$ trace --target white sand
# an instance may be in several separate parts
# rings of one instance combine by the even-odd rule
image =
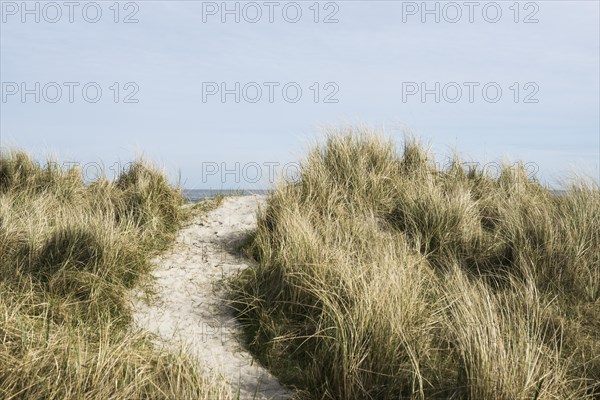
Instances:
[[[155,260],[156,268],[153,273],[157,280],[153,288],[157,295],[148,304],[141,298],[136,299],[134,304],[136,325],[157,335],[164,344],[174,350],[182,347],[197,358],[201,366],[211,374],[221,374],[232,385],[232,393],[240,392],[240,399],[288,399],[292,395],[243,348],[239,341],[240,329],[231,312],[225,305],[222,279],[247,267],[250,261],[232,253],[256,225],[256,212],[259,204],[265,200],[263,196],[226,197],[221,207],[193,220],[191,225],[181,230],[173,249]]]

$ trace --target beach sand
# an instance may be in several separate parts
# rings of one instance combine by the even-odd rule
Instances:
[[[225,304],[222,280],[249,266],[250,261],[236,254],[235,251],[256,225],[256,212],[260,204],[264,202],[264,196],[252,195],[225,198],[221,207],[193,219],[190,225],[180,231],[173,248],[154,260],[155,268],[152,274],[156,279],[151,290],[156,293],[148,299],[140,292],[134,299],[134,317],[135,325],[157,335],[157,341],[174,351],[178,351],[183,346],[184,350],[198,359],[199,364],[212,376],[219,374],[230,383],[233,395],[239,391],[240,399],[289,399],[293,394],[286,389],[244,349],[240,342],[240,327]]]

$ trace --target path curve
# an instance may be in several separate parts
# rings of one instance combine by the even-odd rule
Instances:
[[[156,294],[148,304],[140,298],[134,301],[134,321],[137,326],[157,335],[168,346],[177,350],[182,344],[188,353],[195,356],[209,375],[220,374],[231,384],[233,394],[240,390],[240,399],[289,399],[293,395],[287,390],[242,347],[238,340],[240,328],[223,300],[224,291],[221,283],[222,279],[248,267],[249,260],[233,254],[232,250],[238,247],[256,225],[256,214],[259,204],[264,203],[264,196],[252,195],[248,196],[226,197],[219,208],[193,218],[192,224],[180,230],[173,249],[154,260],[156,266],[152,273],[156,279],[152,287]]]

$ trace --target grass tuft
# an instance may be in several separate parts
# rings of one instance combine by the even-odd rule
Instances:
[[[183,354],[175,355],[154,347],[150,337],[132,329],[127,291],[150,271],[149,258],[171,244],[185,217],[180,191],[170,186],[163,173],[145,161],[137,161],[114,182],[102,177],[92,183],[84,183],[79,170],[60,168],[56,162],[38,163],[23,152],[11,151],[0,154],[0,399],[142,399],[200,399],[231,398],[224,384],[205,377],[195,361]]]
[[[437,169],[428,150],[414,139],[407,138],[400,152],[394,143],[371,132],[350,129],[328,135],[322,144],[311,150],[302,165],[299,181],[277,186],[259,214],[258,226],[248,250],[259,264],[241,273],[232,282],[232,303],[245,327],[248,343],[258,358],[286,383],[299,388],[300,397],[326,399],[525,399],[597,399],[600,395],[600,309],[599,305],[600,265],[600,191],[597,185],[576,181],[565,194],[558,195],[528,176],[524,164],[503,165],[496,177],[478,167],[465,167],[456,155],[447,168]]]

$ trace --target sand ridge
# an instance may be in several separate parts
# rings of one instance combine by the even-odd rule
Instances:
[[[206,214],[195,217],[190,225],[180,231],[173,249],[154,260],[156,266],[152,274],[156,279],[152,289],[156,292],[149,304],[138,296],[134,302],[134,319],[136,326],[155,334],[163,344],[175,350],[183,346],[188,353],[196,357],[201,365],[207,372],[221,374],[231,385],[233,394],[240,392],[240,399],[289,399],[293,394],[286,389],[243,348],[239,341],[240,327],[225,304],[222,280],[227,277],[249,266],[250,261],[236,254],[234,250],[238,247],[256,225],[256,212],[260,204],[264,202],[264,196],[250,195],[248,196],[226,197],[222,205]]]

